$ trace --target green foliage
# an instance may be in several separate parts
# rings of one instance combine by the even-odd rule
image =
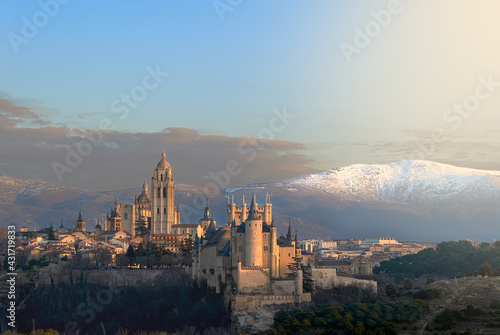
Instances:
[[[492,301],[490,305],[490,308],[495,309],[500,309],[500,301],[496,299],[492,300]]]
[[[391,283],[386,286],[386,295],[389,297],[396,297],[399,291],[399,289],[397,285],[393,283]]]
[[[328,305],[322,305],[300,310],[278,312],[275,316],[275,325],[269,334],[296,334],[305,333],[313,329],[317,332],[328,334],[398,334],[393,322],[414,322],[422,317],[423,313],[430,307],[418,299],[411,303],[391,302],[382,303],[382,302],[368,304],[359,302],[351,303],[342,306]]]
[[[471,305],[468,305],[465,309],[461,310],[454,310],[446,309],[435,318],[434,321],[435,328],[439,330],[445,330],[452,329],[459,322],[463,321],[467,321],[474,317],[483,315],[485,313],[479,308],[475,308]]]
[[[65,326],[70,322],[75,322],[81,334],[102,334],[102,322],[105,326],[107,334],[115,334],[121,326],[127,329],[129,334],[137,334],[140,329],[148,332],[161,331],[173,332],[186,326],[196,327],[197,331],[201,333],[206,329],[230,326],[230,313],[224,302],[224,296],[203,285],[157,286],[127,287],[112,289],[107,287],[89,284],[83,286],[60,283],[53,288],[49,286],[41,286],[24,301],[25,308],[17,316],[18,331],[22,333],[30,333],[32,329],[32,320],[36,320],[36,327],[42,329],[56,329],[62,334],[65,330]]]
[[[405,290],[409,290],[413,289],[414,285],[413,281],[409,278],[405,278],[403,282],[403,286]]]
[[[417,299],[419,299],[430,300],[438,298],[441,296],[441,290],[440,290],[436,288],[425,288],[427,289],[422,289],[414,293],[414,297]]]
[[[465,273],[471,276],[484,264],[488,263],[491,267],[496,269],[500,267],[500,244],[496,243],[493,248],[490,244],[483,244],[478,248],[473,247],[470,241],[457,241],[438,243],[436,250],[432,249],[425,249],[416,254],[407,255],[382,262],[380,266],[374,269],[374,273],[385,273],[397,280],[401,281],[405,278],[418,278],[424,275],[441,276],[449,278],[463,277]],[[484,269],[490,272],[490,276],[492,271],[488,268]]]
[[[483,263],[480,267],[478,273],[483,276],[491,276],[493,270],[492,266],[488,263]]]

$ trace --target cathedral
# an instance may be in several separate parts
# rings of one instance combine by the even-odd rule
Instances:
[[[204,217],[196,224],[180,224],[180,212],[178,207],[175,207],[174,184],[173,171],[163,150],[161,158],[154,170],[151,180],[151,193],[145,178],[142,188],[142,193],[135,197],[134,204],[118,204],[117,200],[105,218],[104,225],[104,231],[124,231],[132,237],[135,237],[141,229],[148,232],[152,241],[156,242],[167,241],[177,241],[181,236],[194,238],[196,235],[201,236],[208,228],[211,222],[216,223],[210,216],[210,212],[207,205]]]
[[[241,206],[236,205],[233,198],[227,203],[227,220],[224,226],[218,228],[210,212],[207,201],[203,216],[196,224],[180,224],[180,210],[175,207],[173,171],[163,151],[161,158],[153,172],[150,189],[145,179],[140,196],[135,198],[134,204],[118,204],[117,200],[105,218],[104,231],[122,231],[134,237],[142,231],[145,243],[152,242],[165,245],[175,251],[182,241],[190,236],[193,240],[192,278],[198,281],[206,281],[208,285],[221,290],[225,283],[241,293],[252,293],[265,294],[277,297],[287,303],[308,301],[310,297],[302,290],[302,271],[300,267],[301,251],[297,238],[297,234],[293,235],[290,227],[287,235],[278,238],[272,215],[272,205],[268,194],[264,203],[260,208],[254,195],[248,207],[243,196]]]

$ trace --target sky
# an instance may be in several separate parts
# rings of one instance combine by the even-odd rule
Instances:
[[[356,163],[385,163],[409,159],[422,159],[472,168],[500,170],[500,38],[500,2],[493,0],[334,1],[236,0],[192,1],[83,1],[53,0],[27,1],[1,0],[0,5],[0,174],[21,178],[34,178],[98,191],[140,186],[145,177],[149,178],[164,149],[177,182],[203,186],[214,181],[221,187],[286,179]]]

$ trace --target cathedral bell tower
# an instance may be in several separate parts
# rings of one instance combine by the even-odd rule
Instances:
[[[160,161],[155,169],[152,179],[151,200],[151,234],[171,234],[171,227],[175,222],[174,193],[174,182],[172,170],[169,163],[167,162],[164,150]]]

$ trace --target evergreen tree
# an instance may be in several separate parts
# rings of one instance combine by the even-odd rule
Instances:
[[[129,246],[127,250],[126,255],[129,259],[130,260],[129,264],[130,266],[132,265],[132,261],[135,259],[136,255],[134,248],[130,245]]]
[[[48,240],[56,240],[55,235],[55,233],[53,227],[51,226],[48,233]]]
[[[150,233],[150,231],[147,227],[147,224],[143,217],[141,217],[139,221],[140,222],[137,222],[135,230],[137,236],[143,236]]]

